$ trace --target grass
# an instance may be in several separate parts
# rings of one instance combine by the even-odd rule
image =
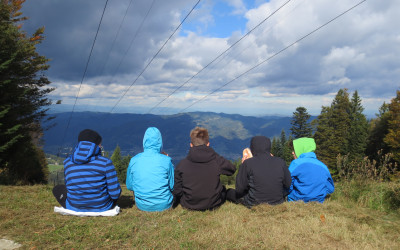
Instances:
[[[56,171],[61,170],[65,167],[62,165],[48,164],[48,166],[49,172],[53,172]]]
[[[347,181],[343,181],[338,185],[336,186],[335,191],[332,196],[332,199],[340,201],[342,203],[355,203],[360,206],[382,211],[395,211],[400,214],[400,181],[384,182],[375,181],[355,180],[351,180]]]
[[[400,214],[396,212],[389,213],[361,207],[354,203],[344,203],[338,200],[327,200],[324,204],[310,203],[287,203],[276,206],[263,205],[250,209],[237,205],[227,203],[215,211],[197,212],[185,210],[180,207],[159,213],[149,213],[138,210],[134,205],[129,192],[123,186],[123,194],[119,201],[122,211],[117,217],[81,217],[63,216],[53,212],[53,207],[58,205],[51,193],[51,186],[38,185],[34,186],[0,186],[0,238],[12,240],[23,245],[22,249],[52,249],[59,248],[72,249],[115,248],[122,249],[137,248],[152,249],[157,248],[182,249],[218,249],[241,248],[296,249],[300,248],[315,249],[325,248],[336,249],[358,249],[373,248],[400,249]]]

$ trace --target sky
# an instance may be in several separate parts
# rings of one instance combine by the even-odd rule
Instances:
[[[45,26],[45,39],[38,47],[39,53],[49,58],[50,69],[46,73],[55,90],[49,95],[53,101],[62,100],[62,105],[53,105],[54,110],[71,111],[94,111],[116,113],[136,113],[173,114],[183,112],[207,111],[246,115],[280,115],[291,116],[298,106],[304,106],[311,115],[319,115],[322,106],[329,106],[339,89],[347,88],[350,96],[357,90],[367,116],[372,117],[384,102],[388,103],[400,88],[400,0],[368,0],[331,22],[328,22],[362,1],[356,0],[333,1],[329,0],[202,0],[196,6],[197,0],[109,0],[105,8],[106,0],[26,0],[22,11],[29,19],[23,24],[23,29],[30,34],[40,27]]]

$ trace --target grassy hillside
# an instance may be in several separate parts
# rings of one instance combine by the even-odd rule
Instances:
[[[217,211],[197,212],[184,210],[180,207],[160,213],[150,213],[139,211],[134,205],[129,192],[123,186],[123,194],[119,202],[122,212],[116,217],[99,217],[95,218],[63,216],[53,212],[53,207],[58,205],[52,195],[50,186],[36,185],[38,186],[0,186],[0,238],[9,239],[22,244],[24,249],[32,249],[77,248],[81,249],[108,248],[126,249],[131,248],[166,248],[170,249],[185,248],[218,249],[243,248],[300,249],[304,248],[311,249],[327,248],[332,249],[400,249],[400,214],[396,212],[387,213],[360,207],[350,202],[340,202],[336,200],[328,200],[323,204],[286,203],[278,206],[263,205],[250,209],[229,203],[225,204]]]

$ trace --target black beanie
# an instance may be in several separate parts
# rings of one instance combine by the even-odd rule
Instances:
[[[99,145],[101,143],[102,139],[102,137],[95,131],[88,129],[86,129],[82,131],[79,133],[78,139],[78,142],[83,141],[87,141],[97,144],[95,145]]]

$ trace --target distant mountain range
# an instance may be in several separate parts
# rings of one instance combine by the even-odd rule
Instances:
[[[221,155],[231,160],[235,160],[241,157],[242,149],[249,146],[251,136],[262,135],[272,138],[281,134],[282,128],[289,136],[291,117],[268,116],[262,117],[242,116],[242,115],[206,112],[183,113],[171,115],[132,114],[128,113],[122,114],[116,114],[93,112],[76,112],[72,114],[68,130],[66,131],[71,112],[51,114],[56,117],[50,122],[54,125],[44,132],[44,149],[46,153],[56,154],[60,152],[63,157],[70,152],[77,142],[77,138],[80,131],[87,128],[93,129],[100,133],[103,139],[102,146],[111,154],[118,144],[123,155],[134,155],[143,151],[142,142],[145,130],[151,126],[157,127],[161,132],[163,139],[163,148],[173,159],[175,163],[186,156],[189,148],[190,138],[190,130],[197,126],[207,127],[210,134],[210,146]],[[44,124],[45,127],[52,124]]]

